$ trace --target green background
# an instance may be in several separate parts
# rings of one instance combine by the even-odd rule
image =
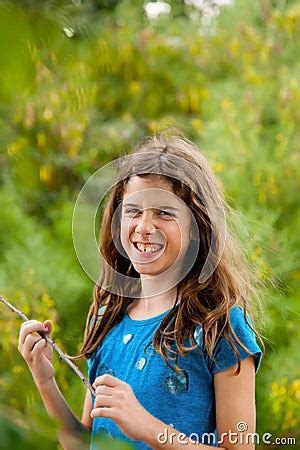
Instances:
[[[31,1],[0,2],[0,293],[30,317],[42,321],[48,318],[53,321],[55,342],[72,355],[79,350],[87,313],[92,297],[93,284],[78,263],[72,242],[71,223],[74,204],[81,187],[96,170],[129,150],[142,137],[172,126],[177,127],[199,145],[223,183],[227,201],[237,212],[241,225],[239,229],[250,262],[255,266],[258,277],[266,286],[263,298],[266,314],[258,322],[259,329],[265,337],[266,354],[257,377],[257,433],[272,433],[273,437],[298,436],[298,449],[300,422],[299,280],[300,216],[299,206],[300,76],[300,6],[298,1],[237,0],[234,5],[223,7],[210,22],[202,11],[181,1],[169,1],[170,13],[148,18],[142,1]],[[0,368],[0,449],[58,449],[53,424],[48,418],[25,362],[16,349],[21,321],[4,306],[0,306],[1,349]],[[80,381],[67,365],[54,357],[58,384],[74,412],[80,417],[85,391]],[[86,374],[86,367],[83,360],[79,365]]]

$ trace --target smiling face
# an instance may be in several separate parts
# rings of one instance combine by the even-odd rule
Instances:
[[[191,214],[189,209],[180,198],[174,194],[171,183],[165,180],[150,176],[144,178],[134,175],[129,179],[123,196],[121,222],[121,242],[136,271],[144,275],[152,276],[162,273],[170,267],[178,267],[185,255],[190,242]],[[154,245],[148,247],[138,244],[149,242]]]

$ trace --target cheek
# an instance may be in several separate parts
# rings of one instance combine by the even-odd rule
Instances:
[[[120,236],[121,242],[123,246],[128,242],[129,238],[129,232],[128,225],[125,220],[121,220],[120,232]]]
[[[174,242],[178,245],[183,245],[189,237],[188,230],[188,228],[185,223],[175,222],[174,223],[167,227],[165,231],[166,231],[168,238],[168,240]]]
[[[124,246],[124,244],[128,246],[129,244],[129,239],[134,230],[134,221],[129,219],[123,218],[121,219],[120,230],[120,237],[122,245]]]
[[[161,230],[164,237],[167,241],[167,250],[169,254],[178,255],[181,251],[185,244],[185,240],[184,233],[181,228],[179,224],[173,223]]]
[[[181,252],[186,250],[189,245],[190,241],[190,230],[189,225],[188,225],[184,222],[182,223],[177,223],[171,233],[172,238],[171,240],[172,246]]]

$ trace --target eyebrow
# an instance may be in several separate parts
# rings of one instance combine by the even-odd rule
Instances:
[[[179,212],[180,210],[177,208],[170,206],[164,206],[160,205],[162,206],[156,206],[155,209],[166,209],[175,211]],[[126,207],[138,207],[138,205],[131,203],[127,203],[123,204],[124,209]]]

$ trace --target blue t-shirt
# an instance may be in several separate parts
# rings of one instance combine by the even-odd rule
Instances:
[[[216,427],[214,381],[213,375],[235,365],[238,361],[230,345],[222,335],[215,348],[213,359],[209,357],[203,346],[203,337],[201,325],[196,328],[194,335],[198,348],[189,352],[184,358],[179,355],[177,364],[185,370],[177,374],[169,368],[162,358],[154,349],[151,343],[155,331],[164,317],[170,310],[156,316],[143,320],[132,320],[126,312],[121,322],[114,326],[97,350],[87,362],[89,380],[92,385],[97,376],[108,373],[130,384],[137,399],[148,412],[168,425],[194,439],[197,435],[200,443],[218,447],[218,437]],[[235,306],[230,310],[230,320],[232,328],[239,339],[249,350],[254,357],[256,373],[261,363],[262,353],[256,341],[254,333],[245,320],[242,308]],[[133,448],[140,450],[151,448],[141,441],[132,441],[122,432],[112,419],[96,417],[93,421],[91,441],[91,450],[97,450],[93,437],[100,433],[104,433],[114,438],[123,439],[131,443]],[[251,355],[236,344],[241,360]],[[208,440],[204,437],[208,433],[214,433],[215,437]],[[94,406],[94,396],[91,402]]]

